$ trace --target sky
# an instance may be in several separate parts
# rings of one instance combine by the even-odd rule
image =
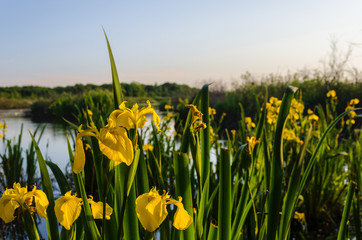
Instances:
[[[50,1],[0,0],[0,86],[33,85],[53,87],[87,83],[98,84],[111,83],[111,73],[106,43],[102,27],[106,32],[110,42],[121,82],[137,82],[145,84],[161,84],[165,82],[172,82],[194,86],[210,81],[239,82],[241,74],[248,72],[258,77],[272,73],[283,74],[306,68],[310,69],[319,68],[330,50],[330,41],[337,40],[339,49],[343,52],[349,45],[353,46],[350,65],[362,69],[362,1],[319,0],[289,1],[284,0],[266,1],[217,1],[211,0],[155,1],[112,1],[78,0]]]

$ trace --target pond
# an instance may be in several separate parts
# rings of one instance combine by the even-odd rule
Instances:
[[[25,115],[28,109],[18,109],[14,110],[0,110],[0,120],[3,124],[4,119],[8,127],[3,135],[5,136],[3,137],[10,140],[13,142],[17,142],[17,139],[21,131],[21,127],[23,124],[23,131],[21,144],[24,154],[26,149],[28,149],[31,142],[31,137],[29,131],[33,134],[37,127],[42,127],[46,125],[44,132],[40,141],[38,144],[44,158],[53,162],[57,164],[62,171],[64,171],[69,161],[69,157],[68,153],[66,135],[68,131],[65,126],[60,124],[46,123],[37,123],[33,122],[30,118],[26,118]],[[4,153],[4,144],[0,144],[0,153]]]

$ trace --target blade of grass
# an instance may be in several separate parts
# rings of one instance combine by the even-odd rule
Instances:
[[[231,239],[231,170],[230,155],[230,151],[227,149],[221,148],[220,171],[220,177],[219,181],[220,185],[219,192],[218,218],[218,239],[220,240],[227,239]]]
[[[337,240],[347,239],[346,234],[347,236],[347,222],[349,217],[350,209],[353,197],[354,191],[356,186],[354,182],[352,181],[350,181],[348,190],[346,202],[344,207],[339,229],[338,233]]]
[[[58,184],[60,191],[62,195],[65,195],[65,193],[71,190],[71,189],[67,180],[63,173],[58,166],[54,163],[49,161],[45,161],[46,165],[50,168]]]
[[[311,170],[316,160],[317,155],[318,155],[324,141],[331,130],[338,122],[340,120],[345,116],[349,114],[350,111],[353,111],[362,110],[362,108],[358,108],[347,111],[341,114],[336,118],[334,120],[327,128],[320,139],[312,155],[306,168],[303,173],[303,176],[301,182],[299,186],[298,192],[298,196],[300,195],[303,189],[308,177]]]
[[[35,222],[31,213],[30,212],[29,208],[26,205],[26,207],[23,211],[22,209],[22,214],[21,214],[24,225],[27,235],[27,237],[31,240],[39,240],[39,236],[37,228]]]
[[[279,212],[281,211],[282,195],[283,169],[282,170],[283,156],[283,140],[282,136],[287,117],[288,117],[290,106],[295,93],[297,88],[289,86],[285,92],[281,104],[277,121],[276,130],[274,136],[271,167],[270,184],[270,192],[268,202],[267,232],[266,237],[267,239],[272,240],[276,238],[276,233],[279,222],[280,217]]]
[[[191,184],[189,166],[189,158],[186,153],[174,152],[174,168],[176,184],[176,195],[182,197],[184,206],[189,215],[193,217],[193,203],[191,189]],[[185,240],[186,239],[194,239],[195,235],[195,227],[193,222],[187,229],[181,232]]]
[[[107,44],[107,46],[109,54],[111,67],[112,75],[112,81],[113,89],[114,101],[115,109],[118,109],[119,105],[122,103],[123,99],[123,95],[116,67],[111,48],[106,34],[105,30],[103,29]]]
[[[206,128],[201,130],[200,132],[200,136],[201,158],[201,185],[203,189],[210,170],[210,134],[209,113],[209,95],[208,84],[206,84],[202,87],[201,92],[201,99],[199,108],[200,110],[203,114],[202,119],[203,117],[203,121],[206,125]]]
[[[55,214],[54,208],[55,204],[53,192],[53,189],[50,177],[46,166],[45,161],[37,143],[34,138],[34,137],[29,130],[29,133],[32,139],[33,143],[37,156],[40,171],[42,180],[43,190],[46,195],[48,199],[49,203],[47,210],[47,223],[48,235],[50,239],[54,240],[59,239],[58,221],[57,220]]]
[[[304,158],[307,146],[311,136],[312,130],[312,125],[307,134],[300,154],[299,161],[295,163],[289,180],[288,187],[286,194],[284,198],[284,203],[282,209],[281,221],[279,227],[279,239],[287,239],[289,230],[290,228],[290,224],[293,214],[295,210],[295,206],[294,203],[298,200],[299,195],[297,195],[298,191],[298,185],[300,181],[301,174],[302,168],[302,162]]]

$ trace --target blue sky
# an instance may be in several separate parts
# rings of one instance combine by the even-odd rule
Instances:
[[[134,81],[149,84],[168,82],[186,83],[193,86],[206,81],[222,80],[228,82],[240,79],[240,75],[247,71],[259,76],[266,74],[292,72],[305,68],[317,68],[321,66],[320,61],[326,58],[332,38],[336,38],[342,51],[350,43],[356,43],[350,64],[358,68],[362,65],[362,50],[358,44],[362,44],[362,1],[233,1],[84,1],[48,1],[0,0],[0,86],[28,85],[61,86],[83,83],[103,84],[111,82],[109,62],[105,39],[102,30],[102,25],[106,31],[112,47],[121,81],[128,82]]]

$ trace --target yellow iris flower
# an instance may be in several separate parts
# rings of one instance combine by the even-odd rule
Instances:
[[[148,99],[147,102],[148,106],[144,107],[139,110],[139,108],[138,104],[134,104],[132,108],[128,108],[125,106],[126,102],[126,101],[122,102],[119,107],[119,109],[115,110],[110,114],[109,119],[109,123],[111,127],[120,126],[124,127],[128,130],[133,128],[134,129],[143,128],[145,124],[147,121],[146,114],[152,114],[154,122],[159,131],[160,119],[159,117],[151,105],[150,101]]]
[[[154,186],[149,193],[145,193],[139,196],[136,200],[136,210],[138,218],[142,225],[147,231],[152,232],[156,230],[165,219],[168,213],[165,205],[171,204],[175,204],[177,208],[176,212],[174,216],[173,226],[179,230],[185,230],[190,226],[192,222],[192,218],[184,208],[181,196],[178,201],[170,198],[170,195],[164,191],[163,195],[159,195],[157,190]]]
[[[92,214],[94,219],[102,219],[103,217],[103,202],[96,202],[94,201],[92,196],[91,195],[89,199],[88,200],[89,205],[90,203]],[[113,212],[113,210],[106,202],[106,212],[105,216],[106,220],[110,220],[110,216]]]
[[[78,129],[79,133],[77,135],[76,140],[74,160],[73,167],[73,171],[77,174],[81,172],[84,168],[85,162],[85,155],[83,145],[81,138],[85,136],[92,136],[97,138],[100,149],[104,155],[105,155],[111,160],[113,160],[115,165],[117,165],[123,162],[129,166],[133,161],[134,154],[133,149],[132,141],[128,138],[126,129],[122,127],[110,127],[111,124],[109,123],[103,128],[98,131],[93,122],[89,127],[90,129],[86,130],[82,130],[82,124]]]
[[[255,137],[251,137],[247,136],[246,139],[248,143],[248,147],[249,153],[253,153],[252,152],[256,144],[260,142],[260,139],[256,139]]]
[[[153,151],[154,147],[150,144],[147,144],[143,145],[142,149],[143,147],[143,150],[148,151]]]
[[[256,126],[254,122],[252,122],[252,118],[250,117],[246,117],[244,118],[247,128],[255,128],[255,126]]]
[[[331,90],[329,91],[328,91],[326,95],[328,99],[329,98],[335,98],[336,96],[336,91],[335,90]]]
[[[311,121],[318,121],[319,119],[319,118],[316,114],[315,116],[314,112],[310,109],[307,110],[308,114],[308,120]]]
[[[168,121],[172,118],[176,117],[178,115],[174,114],[173,114],[169,112],[170,113],[166,113],[168,114],[163,118],[165,121]]]
[[[42,191],[37,189],[35,185],[32,191],[28,192],[26,187],[21,187],[20,183],[14,183],[12,188],[6,189],[3,194],[0,200],[0,218],[6,223],[12,222],[15,218],[14,213],[17,208],[21,206],[24,209],[26,205],[32,212],[34,210],[33,203],[33,198],[35,202],[35,209],[40,217],[47,218],[46,210],[49,204],[46,194]]]
[[[173,106],[169,105],[170,104],[165,104],[164,109],[167,110],[173,109]]]
[[[82,200],[81,198],[76,197],[76,195],[71,195],[71,191],[68,191],[65,195],[59,198],[55,201],[55,206],[54,208],[56,217],[61,225],[66,229],[69,230],[71,226],[74,222],[79,216],[81,212]]]
[[[190,109],[192,113],[191,126],[191,130],[194,132],[196,132],[201,129],[205,129],[206,127],[206,125],[203,121],[202,123],[202,118],[203,114],[198,110],[196,106],[191,104],[186,104],[185,107]]]
[[[76,194],[71,196],[71,191],[68,191],[65,195],[59,198],[55,202],[55,206],[54,208],[56,217],[61,225],[66,229],[69,230],[74,222],[79,216],[81,212],[81,207],[83,203],[81,198],[76,197]],[[103,219],[103,203],[94,201],[91,195],[87,202],[90,204],[92,213],[94,219]],[[107,203],[106,205],[106,210],[105,219],[109,220],[113,210]]]
[[[294,218],[294,219],[298,220],[301,224],[304,224],[306,220],[305,218],[305,214],[303,213],[302,213],[295,211]]]

